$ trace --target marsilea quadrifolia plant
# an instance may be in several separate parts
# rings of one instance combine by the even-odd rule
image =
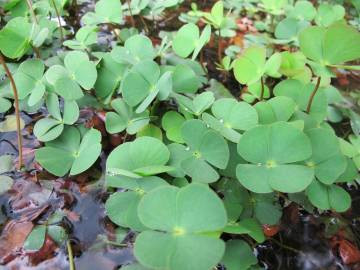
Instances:
[[[345,212],[351,206],[351,198],[343,186],[353,183],[358,176],[360,140],[353,112],[342,111],[335,106],[344,100],[331,81],[336,69],[360,69],[355,62],[360,56],[360,33],[344,20],[344,12],[342,6],[325,4],[314,7],[310,1],[289,1],[261,0],[243,5],[231,6],[233,1],[217,2],[209,12],[200,11],[194,3],[190,12],[179,17],[185,23],[178,31],[161,33],[162,41],[156,42],[147,35],[148,27],[140,23],[162,14],[165,9],[178,7],[183,1],[138,1],[101,0],[96,3],[94,11],[88,12],[81,18],[82,26],[75,34],[48,18],[67,15],[68,1],[38,0],[28,7],[13,0],[4,5],[6,23],[0,31],[0,43],[2,71],[8,77],[1,83],[0,100],[0,113],[9,114],[14,103],[19,141],[19,170],[22,166],[21,122],[20,112],[47,112],[34,125],[33,133],[43,145],[35,152],[36,161],[46,170],[55,176],[76,175],[86,171],[96,162],[102,151],[102,132],[85,127],[80,116],[83,109],[105,111],[105,125],[107,134],[121,134],[125,141],[111,151],[106,162],[106,186],[112,193],[105,205],[107,215],[116,225],[135,232],[134,254],[137,261],[123,269],[210,270],[220,263],[230,270],[259,269],[251,245],[265,241],[261,225],[276,225],[281,217],[281,206],[291,200],[303,206],[311,204],[320,211]],[[271,22],[265,21],[262,26],[264,39],[249,38],[242,49],[222,48],[223,41],[236,34],[236,21],[243,7],[250,6],[253,12],[260,11],[270,14]],[[232,95],[220,83],[207,87],[213,74],[208,72],[203,54],[211,39],[219,40],[218,61],[219,73],[227,78],[236,77],[242,97]],[[350,118],[355,134],[340,138],[332,126],[334,116]],[[46,232],[46,226],[36,226],[26,244],[29,249],[39,249]],[[97,42],[98,31],[112,32],[114,39],[111,43]],[[126,28],[126,18],[130,15],[133,27]]]

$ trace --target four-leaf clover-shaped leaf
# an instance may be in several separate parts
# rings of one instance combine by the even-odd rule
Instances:
[[[68,100],[75,100],[80,98],[84,95],[80,87],[80,86],[86,90],[90,90],[94,85],[96,81],[97,77],[97,73],[95,64],[89,60],[88,54],[80,51],[71,51],[65,56],[64,61],[64,66],[59,65],[55,65],[51,66],[45,74],[47,80],[54,88],[56,93],[57,93],[65,99]]]
[[[318,208],[322,210],[334,210],[338,212],[344,212],[350,208],[351,204],[351,198],[348,192],[341,187],[334,184],[330,185],[326,185],[316,180],[307,188],[306,193],[311,203]]]
[[[22,62],[14,75],[14,79],[16,84],[19,96],[19,99],[24,99],[30,95],[28,102],[29,106],[33,106],[41,100],[46,90],[45,84],[42,80],[45,68],[44,64],[41,60],[33,59]]]
[[[229,149],[227,143],[222,136],[213,130],[208,128],[205,123],[200,120],[189,120],[184,123],[181,131],[182,137],[187,146],[173,144],[172,149],[172,159],[170,163],[181,169],[194,180],[192,181],[207,183],[216,182],[219,178],[219,174],[212,166],[221,169],[225,169],[229,159]],[[178,157],[175,160],[174,157]]]
[[[316,25],[328,27],[334,23],[343,19],[345,15],[345,9],[343,6],[339,5],[333,5],[326,3],[321,3],[318,8],[317,14],[315,18]]]
[[[242,84],[250,85],[259,81],[264,74],[274,77],[279,77],[278,71],[280,67],[281,63],[281,54],[273,54],[266,62],[266,49],[262,47],[254,47],[256,46],[245,49],[241,56],[234,61],[233,65],[235,78]]]
[[[295,115],[299,111],[305,112],[307,108],[309,99],[313,91],[315,86],[311,83],[306,85],[297,80],[289,79],[291,80],[286,80],[281,82],[275,86],[274,91],[275,96],[285,96],[291,98],[296,104],[295,111],[296,109]],[[318,93],[314,97],[310,113],[309,112],[310,116],[314,118],[318,123],[324,120],[327,114],[327,99],[326,94],[322,91],[321,87]]]
[[[197,116],[199,116],[212,105],[215,100],[214,94],[211,92],[204,92],[202,93],[197,95],[192,99],[182,95],[177,95],[175,94],[173,95],[178,103],[179,103],[180,107],[184,109],[185,111]]]
[[[105,205],[106,213],[113,222],[118,225],[122,227],[127,227],[137,231],[142,231],[147,229],[140,221],[138,215],[137,210],[139,203],[144,195],[154,189],[162,186],[166,186],[169,184],[164,180],[155,176],[138,179],[131,179],[132,185],[122,185],[121,187],[129,190],[125,192],[117,192],[111,195],[107,201]]]
[[[181,135],[181,128],[184,122],[186,121],[184,117],[180,114],[174,111],[167,111],[162,118],[162,126],[165,131],[166,131],[166,135],[168,139],[175,142],[182,143],[184,142]]]
[[[121,85],[121,90],[123,95],[124,101],[128,104],[133,107],[139,105],[136,110],[136,113],[140,113],[146,110],[146,109],[157,96],[161,100],[167,99],[172,89],[172,83],[171,72],[166,72],[161,75],[159,65],[158,67],[157,63],[151,60],[146,60],[139,63],[132,68],[127,74],[124,78]]]
[[[302,0],[300,0],[295,3],[295,5],[288,11],[290,12],[286,15],[290,18],[294,18],[294,19],[310,21],[314,19],[316,15],[316,10],[311,2]]]
[[[82,173],[93,165],[100,155],[102,147],[101,144],[101,133],[95,129],[88,130],[81,139],[80,131],[74,127],[65,127],[64,131],[61,136],[54,140],[46,143],[44,147],[36,150],[35,155],[36,161],[40,163],[41,166],[51,173],[57,176],[63,176],[70,171],[70,175],[76,175]]]
[[[173,41],[173,48],[176,54],[184,58],[188,57],[192,52],[192,60],[196,59],[196,58],[203,47],[210,40],[211,32],[211,28],[208,24],[201,34],[198,27],[194,23],[190,23],[181,27],[177,32]]]
[[[86,13],[82,19],[85,24],[97,24],[110,23],[121,24],[122,20],[122,6],[120,1],[114,0],[101,0],[96,3],[95,8],[95,12],[90,12]]]
[[[328,185],[334,183],[345,170],[347,166],[347,161],[344,155],[341,153],[339,141],[337,137],[332,130],[325,128],[315,128],[305,131],[310,140],[312,145],[312,155],[310,159],[305,162],[309,167],[314,168],[316,178],[321,182]]]
[[[156,54],[151,41],[148,37],[138,34],[140,35],[135,35],[127,39],[123,47],[116,47],[111,51],[111,55],[116,62],[130,64],[134,65],[140,62],[147,60],[152,60],[155,58]]]
[[[241,134],[235,130],[247,130],[257,125],[258,121],[258,116],[256,110],[251,106],[247,103],[243,102],[239,102],[234,99],[228,98],[217,99],[213,105],[211,109],[213,116],[209,114],[205,113],[202,116],[203,120],[212,128],[219,132],[227,139],[238,144]]]
[[[120,98],[112,100],[111,105],[115,112],[110,112],[106,113],[106,119],[105,123],[106,129],[110,134],[119,133],[126,129],[126,132],[131,135],[136,133],[148,124],[150,120],[148,111],[145,111],[139,114],[133,112],[132,108],[124,102],[124,100]]]
[[[235,240],[230,240],[226,242],[226,249],[222,262],[226,267],[226,269],[231,270],[247,269],[251,269],[251,266],[257,264],[257,259],[253,252],[251,248],[246,242],[242,240],[238,240],[234,239]]]
[[[136,139],[135,141],[124,143],[119,146],[112,151],[107,160],[106,166],[107,172],[110,177],[114,176],[123,178],[127,177],[132,178],[141,178],[141,177],[154,175],[172,170],[172,168],[166,165],[170,157],[170,153],[167,147],[160,140],[150,137],[144,136]]]
[[[29,23],[26,17],[16,17],[11,20],[4,26],[0,32],[0,49],[2,53],[6,56],[10,58],[18,58],[22,56],[31,48],[31,44],[32,24]]]
[[[258,193],[268,193],[276,191],[291,193],[303,191],[313,180],[314,176],[314,170],[309,167],[294,163],[306,160],[311,156],[312,152],[310,140],[304,133],[290,124],[285,122],[277,122],[270,125],[264,125],[256,127],[245,132],[240,139],[238,146],[238,153],[247,161],[251,164],[239,164],[237,167],[237,177],[242,185],[251,191]]]
[[[218,238],[219,232],[225,227],[227,220],[226,213],[222,202],[218,196],[207,186],[199,184],[191,184],[182,188],[172,187],[160,187],[151,191],[144,196],[138,207],[138,214],[141,222],[149,229],[139,234],[135,242],[134,252],[137,259],[142,265],[151,268],[175,270],[191,269],[204,270],[212,269],[221,259],[225,250],[225,245],[223,241]],[[189,252],[189,247],[190,247],[197,252]]]
[[[97,30],[96,26],[84,26],[77,31],[74,40],[67,40],[63,42],[63,45],[68,47],[74,50],[84,50],[88,48],[91,45],[95,44],[97,41]]]
[[[295,111],[296,105],[294,101],[290,98],[285,96],[278,96],[266,101],[259,102],[254,106],[258,114],[259,118],[259,124],[270,124],[279,121],[288,121],[291,117]]]
[[[305,29],[301,32],[299,38],[300,44],[300,48],[306,57],[313,61],[321,66],[333,66],[337,67],[342,64],[346,62],[358,59],[360,56],[360,34],[357,30],[350,26],[342,24],[335,24],[328,27],[311,26]]]
[[[52,93],[47,96],[46,101],[47,108],[49,112],[50,116],[37,121],[34,127],[34,134],[38,140],[45,142],[53,140],[60,136],[64,129],[65,125],[72,125],[78,120],[79,114],[79,107],[75,101],[70,101],[64,100],[63,113],[61,113],[59,100],[56,94]]]

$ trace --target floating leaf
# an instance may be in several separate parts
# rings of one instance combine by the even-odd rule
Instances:
[[[119,88],[121,80],[122,80],[124,75],[127,70],[127,65],[116,62],[108,52],[102,58],[97,68],[97,72],[98,74],[96,82],[94,86],[95,90],[96,96],[104,100],[112,96],[115,91]]]
[[[0,174],[4,173],[9,172],[14,168],[13,161],[13,157],[10,155],[1,155],[0,158]]]
[[[126,129],[127,133],[132,135],[136,133],[148,124],[150,120],[148,111],[145,111],[139,114],[133,112],[132,108],[128,105],[120,98],[115,99],[110,103],[115,112],[110,112],[106,113],[106,122],[105,120],[106,129],[110,134],[119,133]]]
[[[333,5],[326,3],[321,3],[318,8],[317,14],[315,20],[316,24],[320,26],[324,26],[327,27],[338,21],[342,20],[344,18],[345,14],[345,9],[343,6],[339,5]]]
[[[16,116],[14,115],[10,115],[6,116],[4,121],[0,122],[0,132],[12,132],[17,130],[16,120]],[[21,131],[25,126],[25,123],[23,119],[21,117],[20,120],[20,127]]]
[[[28,236],[24,243],[24,249],[28,251],[38,251],[43,245],[45,241],[46,229],[46,225],[38,225],[37,227],[36,225]]]
[[[97,40],[97,28],[94,26],[84,26],[77,31],[75,36],[75,40],[67,40],[63,42],[63,45],[68,47],[74,50],[83,50],[87,49],[90,45],[96,44]]]
[[[0,195],[6,192],[11,189],[12,186],[14,181],[13,180],[11,177],[4,175],[0,175]]]
[[[152,124],[149,124],[145,126],[136,134],[136,137],[141,137],[146,136],[156,138],[160,140],[164,139],[163,138],[162,132],[160,128]]]
[[[309,84],[305,85],[297,80],[286,80],[277,84],[275,88],[274,87],[274,92],[275,96],[285,96],[291,98],[297,105],[294,109],[300,110],[304,112],[306,111],[309,99],[315,87],[313,84]],[[310,115],[319,122],[323,121],[327,114],[327,98],[322,88],[320,88],[313,100],[311,108]]]
[[[309,23],[306,21],[299,21],[298,19],[290,18],[285,18],[277,24],[275,31],[275,36],[277,39],[289,41],[297,41],[299,32],[309,26]]]
[[[250,47],[244,51],[240,57],[234,61],[234,73],[236,78],[240,83],[245,84],[251,84],[257,82],[263,75],[264,71],[264,67],[266,59],[266,52],[264,48],[258,47]]]
[[[225,22],[226,17],[224,17],[224,5],[223,1],[217,1],[212,7],[210,13],[203,13],[203,15],[206,21],[212,25],[217,29],[223,28],[222,27]]]
[[[181,135],[181,129],[182,125],[185,121],[184,117],[178,113],[174,111],[167,111],[169,112],[165,113],[162,119],[162,126],[165,131],[166,131],[166,135],[168,139],[174,142],[182,143],[184,142]]]
[[[258,121],[258,116],[255,109],[248,104],[244,102],[238,102],[234,99],[228,99],[224,98],[216,101],[213,105],[211,109],[212,112],[215,117],[211,116],[210,114],[204,113],[202,117],[205,122],[221,134],[227,139],[238,144],[241,134],[234,130],[247,130],[257,125]]]
[[[312,21],[315,18],[316,14],[316,10],[311,2],[307,1],[299,0],[301,1],[297,1],[292,9],[287,16],[290,18],[294,18],[300,20]]]
[[[248,219],[241,220],[240,222],[236,223],[232,223],[228,224],[226,228],[225,227],[224,232],[234,234],[247,234],[253,238],[253,239],[259,243],[265,241],[265,237],[261,226],[255,219],[248,218]]]
[[[96,3],[95,8],[95,12],[89,12],[84,15],[82,19],[82,21],[86,24],[95,24],[112,23],[121,24],[122,22],[122,9],[121,2],[116,0],[101,0]]]
[[[143,61],[153,60],[155,58],[156,54],[151,41],[149,38],[143,35],[134,35],[125,41],[124,47],[116,47],[112,50],[111,55],[116,62],[135,65],[136,64]]]
[[[63,113],[61,114],[60,110],[60,106],[57,94],[52,93],[47,96],[46,102],[50,117],[43,118],[36,122],[34,129],[34,134],[38,140],[45,142],[53,140],[60,136],[64,129],[65,125],[72,125],[78,120],[79,116],[79,107],[75,101],[64,101]]]
[[[305,131],[311,142],[313,151],[312,156],[306,163],[308,166],[314,168],[316,178],[323,183],[328,185],[334,183],[345,170],[347,165],[347,163],[344,155],[341,153],[338,139],[332,130],[323,128],[316,128]]]
[[[295,111],[296,107],[295,102],[291,98],[284,96],[277,96],[265,102],[265,101],[260,102],[256,103],[254,107],[258,113],[259,119],[259,124],[270,124],[279,121],[288,121],[291,117]]]
[[[308,167],[301,165],[291,163],[302,161],[310,157],[312,152],[310,141],[304,133],[287,123],[283,122],[277,122],[270,125],[259,126],[245,132],[241,138],[238,145],[238,152],[243,158],[252,164],[239,164],[237,168],[237,178],[243,186],[252,191],[258,193],[269,193],[275,190],[278,191],[291,193],[303,191],[312,181],[314,177],[314,170]]]
[[[281,14],[283,12],[283,8],[288,4],[288,0],[260,0],[260,1],[263,5],[266,10],[272,14],[277,15]]]
[[[227,218],[223,204],[219,197],[205,185],[195,184],[190,184],[180,189],[175,187],[161,187],[153,190],[144,196],[139,205],[138,210],[138,214],[141,221],[149,230],[140,233],[136,239],[134,250],[135,256],[140,263],[146,267],[173,270],[191,269],[206,270],[210,269],[215,266],[221,259],[225,250],[225,245],[223,241],[218,238],[218,232],[225,227]],[[187,252],[190,246],[198,252]]]
[[[334,210],[338,212],[343,212],[350,208],[351,204],[351,198],[349,194],[345,190],[339,186],[335,185],[325,185],[317,181],[313,181],[313,183],[307,188],[306,193],[311,203],[318,208],[322,210]]]
[[[178,64],[174,69],[172,74],[173,88],[174,92],[179,93],[195,93],[201,85],[201,83],[199,77],[195,72],[191,66],[183,64]]]
[[[167,98],[172,90],[172,86],[170,72],[167,72],[160,76],[160,69],[158,65],[154,61],[150,60],[146,60],[135,65],[127,74],[123,79],[121,88],[124,100],[126,103],[133,107],[139,105],[137,109],[136,108],[136,113],[140,113],[144,111],[158,95],[161,100],[162,100]]]
[[[179,95],[175,95],[175,97],[180,106],[187,112],[189,112],[197,116],[201,115],[201,114],[211,106],[215,100],[214,96],[212,92],[203,92],[203,93],[196,95],[193,100],[190,99],[185,96]]]
[[[12,19],[4,26],[0,32],[0,49],[2,53],[6,56],[10,58],[19,58],[25,54],[31,47],[31,41],[32,25],[28,22],[26,17],[17,17]]]
[[[349,26],[342,24],[336,24],[327,28],[316,26],[309,27],[301,32],[299,38],[301,51],[303,52],[306,57],[324,66],[341,64],[350,61],[358,59],[360,56],[360,35],[357,30]]]
[[[199,29],[196,25],[192,23],[188,23],[180,28],[177,32],[173,41],[173,48],[176,54],[184,58],[188,57],[193,52],[192,60],[196,59],[197,56],[204,45],[209,42],[211,34],[211,28],[208,24],[200,35]]]
[[[74,127],[65,127],[63,133],[56,139],[45,144],[45,146],[35,151],[36,161],[47,170],[51,173],[57,176],[63,176],[70,171],[70,175],[77,175],[86,170],[94,164],[101,152],[101,134],[98,130],[92,129],[88,130],[81,139],[79,130]]]
[[[30,59],[22,62],[14,75],[14,79],[16,84],[19,96],[19,99],[25,99],[30,94],[31,101],[28,105],[32,106],[38,102],[42,97],[45,92],[45,86],[43,82],[42,83],[42,78],[44,73],[45,67],[42,61],[37,59]],[[39,93],[37,98],[33,97]]]
[[[106,202],[105,206],[106,212],[110,219],[116,224],[122,227],[128,227],[133,230],[140,231],[146,230],[146,228],[139,219],[137,211],[138,206],[140,201],[144,195],[154,189],[159,187],[168,185],[167,182],[157,177],[149,177],[141,179],[133,179],[134,183],[134,186],[130,188],[130,191],[124,192],[117,192],[111,195]]]
[[[187,149],[183,146],[178,146],[172,154],[184,158],[178,160],[180,166],[187,175],[191,176],[193,181],[207,183],[218,181],[219,175],[217,172],[212,166],[221,169],[225,169],[229,159],[229,150],[226,142],[221,135],[214,131],[207,128],[203,122],[199,120],[189,120],[184,123],[181,131],[183,140],[188,145]]]
[[[226,249],[222,262],[226,267],[226,269],[231,270],[248,269],[253,265],[257,264],[257,259],[252,250],[246,242],[241,240],[230,240],[226,242]]]
[[[114,175],[133,178],[137,176],[140,177],[153,175],[169,171],[172,168],[165,166],[169,159],[170,153],[168,149],[160,140],[150,137],[140,137],[132,142],[123,143],[112,151],[107,160],[106,167],[109,175],[117,173]],[[115,171],[114,169],[120,169]]]
[[[54,86],[55,92],[67,100],[75,100],[83,97],[83,93],[80,86],[86,90],[90,90],[94,85],[96,81],[97,77],[97,73],[95,64],[89,60],[88,54],[80,51],[72,51],[67,53],[64,59],[64,63],[65,67],[58,65],[54,65],[50,67],[47,71],[45,75],[47,80],[50,84]]]
[[[47,227],[47,232],[51,238],[52,239],[59,245],[63,244],[67,237],[67,234],[64,228],[60,226],[56,225],[51,225]]]

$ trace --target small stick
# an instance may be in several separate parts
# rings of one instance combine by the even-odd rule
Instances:
[[[17,88],[15,82],[11,73],[6,63],[2,54],[0,52],[0,61],[10,81],[12,88],[14,96],[15,108],[16,121],[17,135],[18,147],[19,157],[17,166],[18,170],[20,170],[23,164],[22,138],[21,131],[20,119],[19,102]]]
[[[34,10],[32,4],[31,0],[26,0],[26,2],[31,13],[34,21],[36,24],[40,24],[39,23]]]
[[[314,98],[319,88],[321,80],[321,79],[320,75],[317,79],[317,82],[315,87],[309,99],[309,100],[306,111],[308,113],[310,113],[311,108],[313,101]]]
[[[135,27],[135,22],[132,12],[131,7],[130,0],[126,0],[129,10],[130,15],[131,17],[131,21],[132,27],[136,28]]]
[[[67,240],[67,248],[69,260],[69,269],[71,270],[75,270],[75,266],[74,262],[73,253],[70,240]]]
[[[199,61],[200,59],[200,64],[205,74],[208,76],[208,74],[204,64],[204,53],[202,49],[200,52],[200,57]]]
[[[260,99],[258,100],[262,101],[264,97],[264,90],[265,86],[264,85],[264,80],[262,76],[261,79],[261,88]]]
[[[222,46],[221,31],[219,27],[218,33],[219,37],[218,38],[218,60],[220,64],[222,60]]]
[[[149,32],[149,29],[147,24],[143,17],[144,16],[139,15],[141,21],[145,29],[145,31],[148,35]]]
[[[32,48],[36,56],[36,58],[41,59],[41,56],[39,48],[38,48],[34,46],[32,46]]]
[[[64,40],[64,37],[63,30],[61,22],[60,15],[59,11],[54,0],[51,0],[55,10],[55,12],[57,16],[59,26],[60,30],[60,34],[61,42],[65,41]]]

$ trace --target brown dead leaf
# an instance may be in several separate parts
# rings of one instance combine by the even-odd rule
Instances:
[[[36,265],[44,261],[51,259],[55,254],[55,252],[57,249],[58,248],[56,243],[48,236],[46,236],[45,242],[41,249],[39,251],[26,254],[28,255],[30,260],[33,265]]]
[[[0,264],[5,264],[15,258],[15,254],[22,248],[24,242],[31,231],[33,227],[33,223],[29,221],[24,222],[20,222],[13,220],[7,224],[3,231],[2,235],[0,238]]]
[[[279,232],[280,228],[280,226],[278,225],[266,225],[266,224],[261,227],[263,227],[263,231],[265,235],[265,236],[270,237],[274,236],[275,235]]]
[[[350,264],[359,263],[360,261],[360,252],[358,248],[350,242],[344,239],[340,241],[339,246],[339,252],[340,256],[345,264]]]

